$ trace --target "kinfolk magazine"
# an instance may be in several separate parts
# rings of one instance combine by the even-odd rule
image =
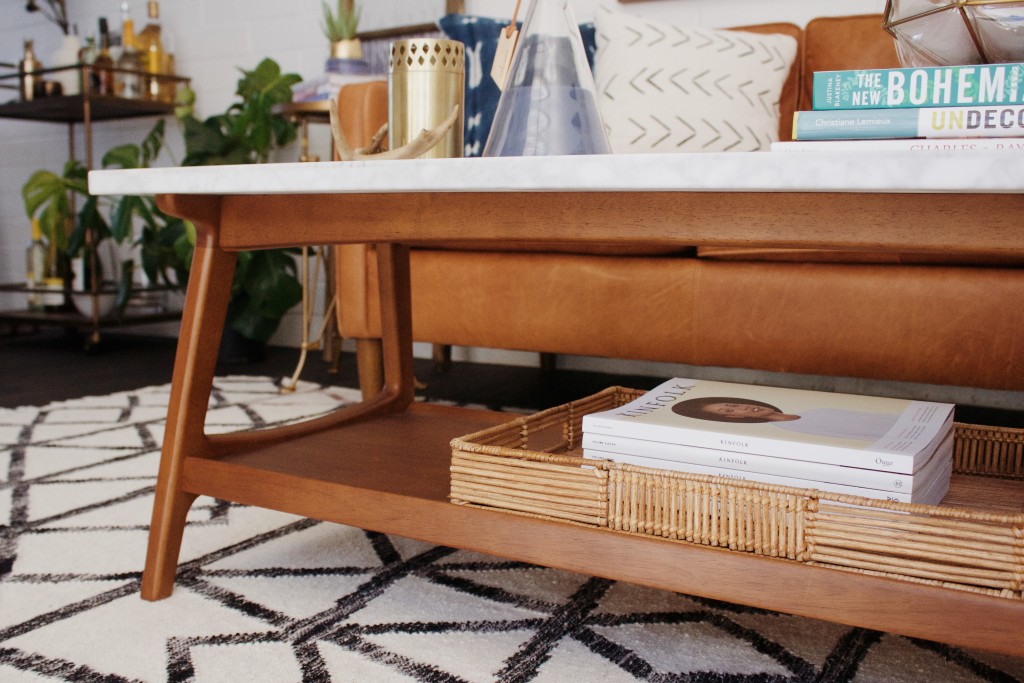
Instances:
[[[631,438],[900,473],[912,474],[930,458],[952,428],[953,404],[677,378],[667,381],[633,401],[616,409],[583,416],[583,433]]]

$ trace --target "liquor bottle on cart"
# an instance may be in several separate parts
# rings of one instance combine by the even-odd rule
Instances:
[[[141,54],[146,74],[143,80],[143,99],[156,100],[160,99],[161,76],[164,72],[165,61],[162,30],[159,13],[159,4],[157,0],[149,0],[147,7],[148,20],[146,26],[139,32],[136,42],[136,48]]]
[[[146,70],[142,55],[138,49],[133,20],[131,16],[128,2],[123,2],[121,6],[122,22],[122,51],[116,65],[117,69],[115,81],[115,89],[120,97],[131,99],[140,99],[143,95],[144,78],[143,74]]]
[[[106,17],[100,17],[99,22],[100,49],[92,67],[97,94],[111,96],[115,95],[115,77],[114,70],[115,64],[110,52],[110,36],[108,24]]]
[[[28,289],[28,309],[40,312],[44,307],[44,298],[41,290],[44,284],[47,270],[47,248],[42,239],[42,231],[38,218],[33,218],[31,223],[32,239],[26,251],[26,285]]]

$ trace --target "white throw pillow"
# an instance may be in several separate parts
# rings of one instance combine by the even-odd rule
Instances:
[[[787,35],[684,27],[634,16],[599,6],[595,18],[597,51],[594,70],[598,101],[613,153],[636,153],[767,150],[771,142],[778,140],[780,95],[797,52],[797,40]]]

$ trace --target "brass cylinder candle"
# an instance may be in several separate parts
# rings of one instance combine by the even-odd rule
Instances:
[[[434,128],[444,122],[455,106],[459,107],[458,118],[442,140],[433,148],[423,154],[420,158],[446,158],[463,156],[464,94],[464,45],[459,41],[430,38],[417,38],[394,41],[390,50],[388,84],[389,88],[389,149],[396,149],[416,138],[423,130]]]

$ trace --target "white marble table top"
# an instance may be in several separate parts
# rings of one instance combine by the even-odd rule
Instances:
[[[1024,154],[1003,151],[941,152],[874,151],[870,152],[777,152],[444,159],[385,161],[297,163],[95,171],[89,173],[90,192],[101,195],[138,194],[274,194],[433,192],[508,192],[545,191],[597,192],[659,191],[792,192],[897,192],[1018,193],[1024,191]]]

